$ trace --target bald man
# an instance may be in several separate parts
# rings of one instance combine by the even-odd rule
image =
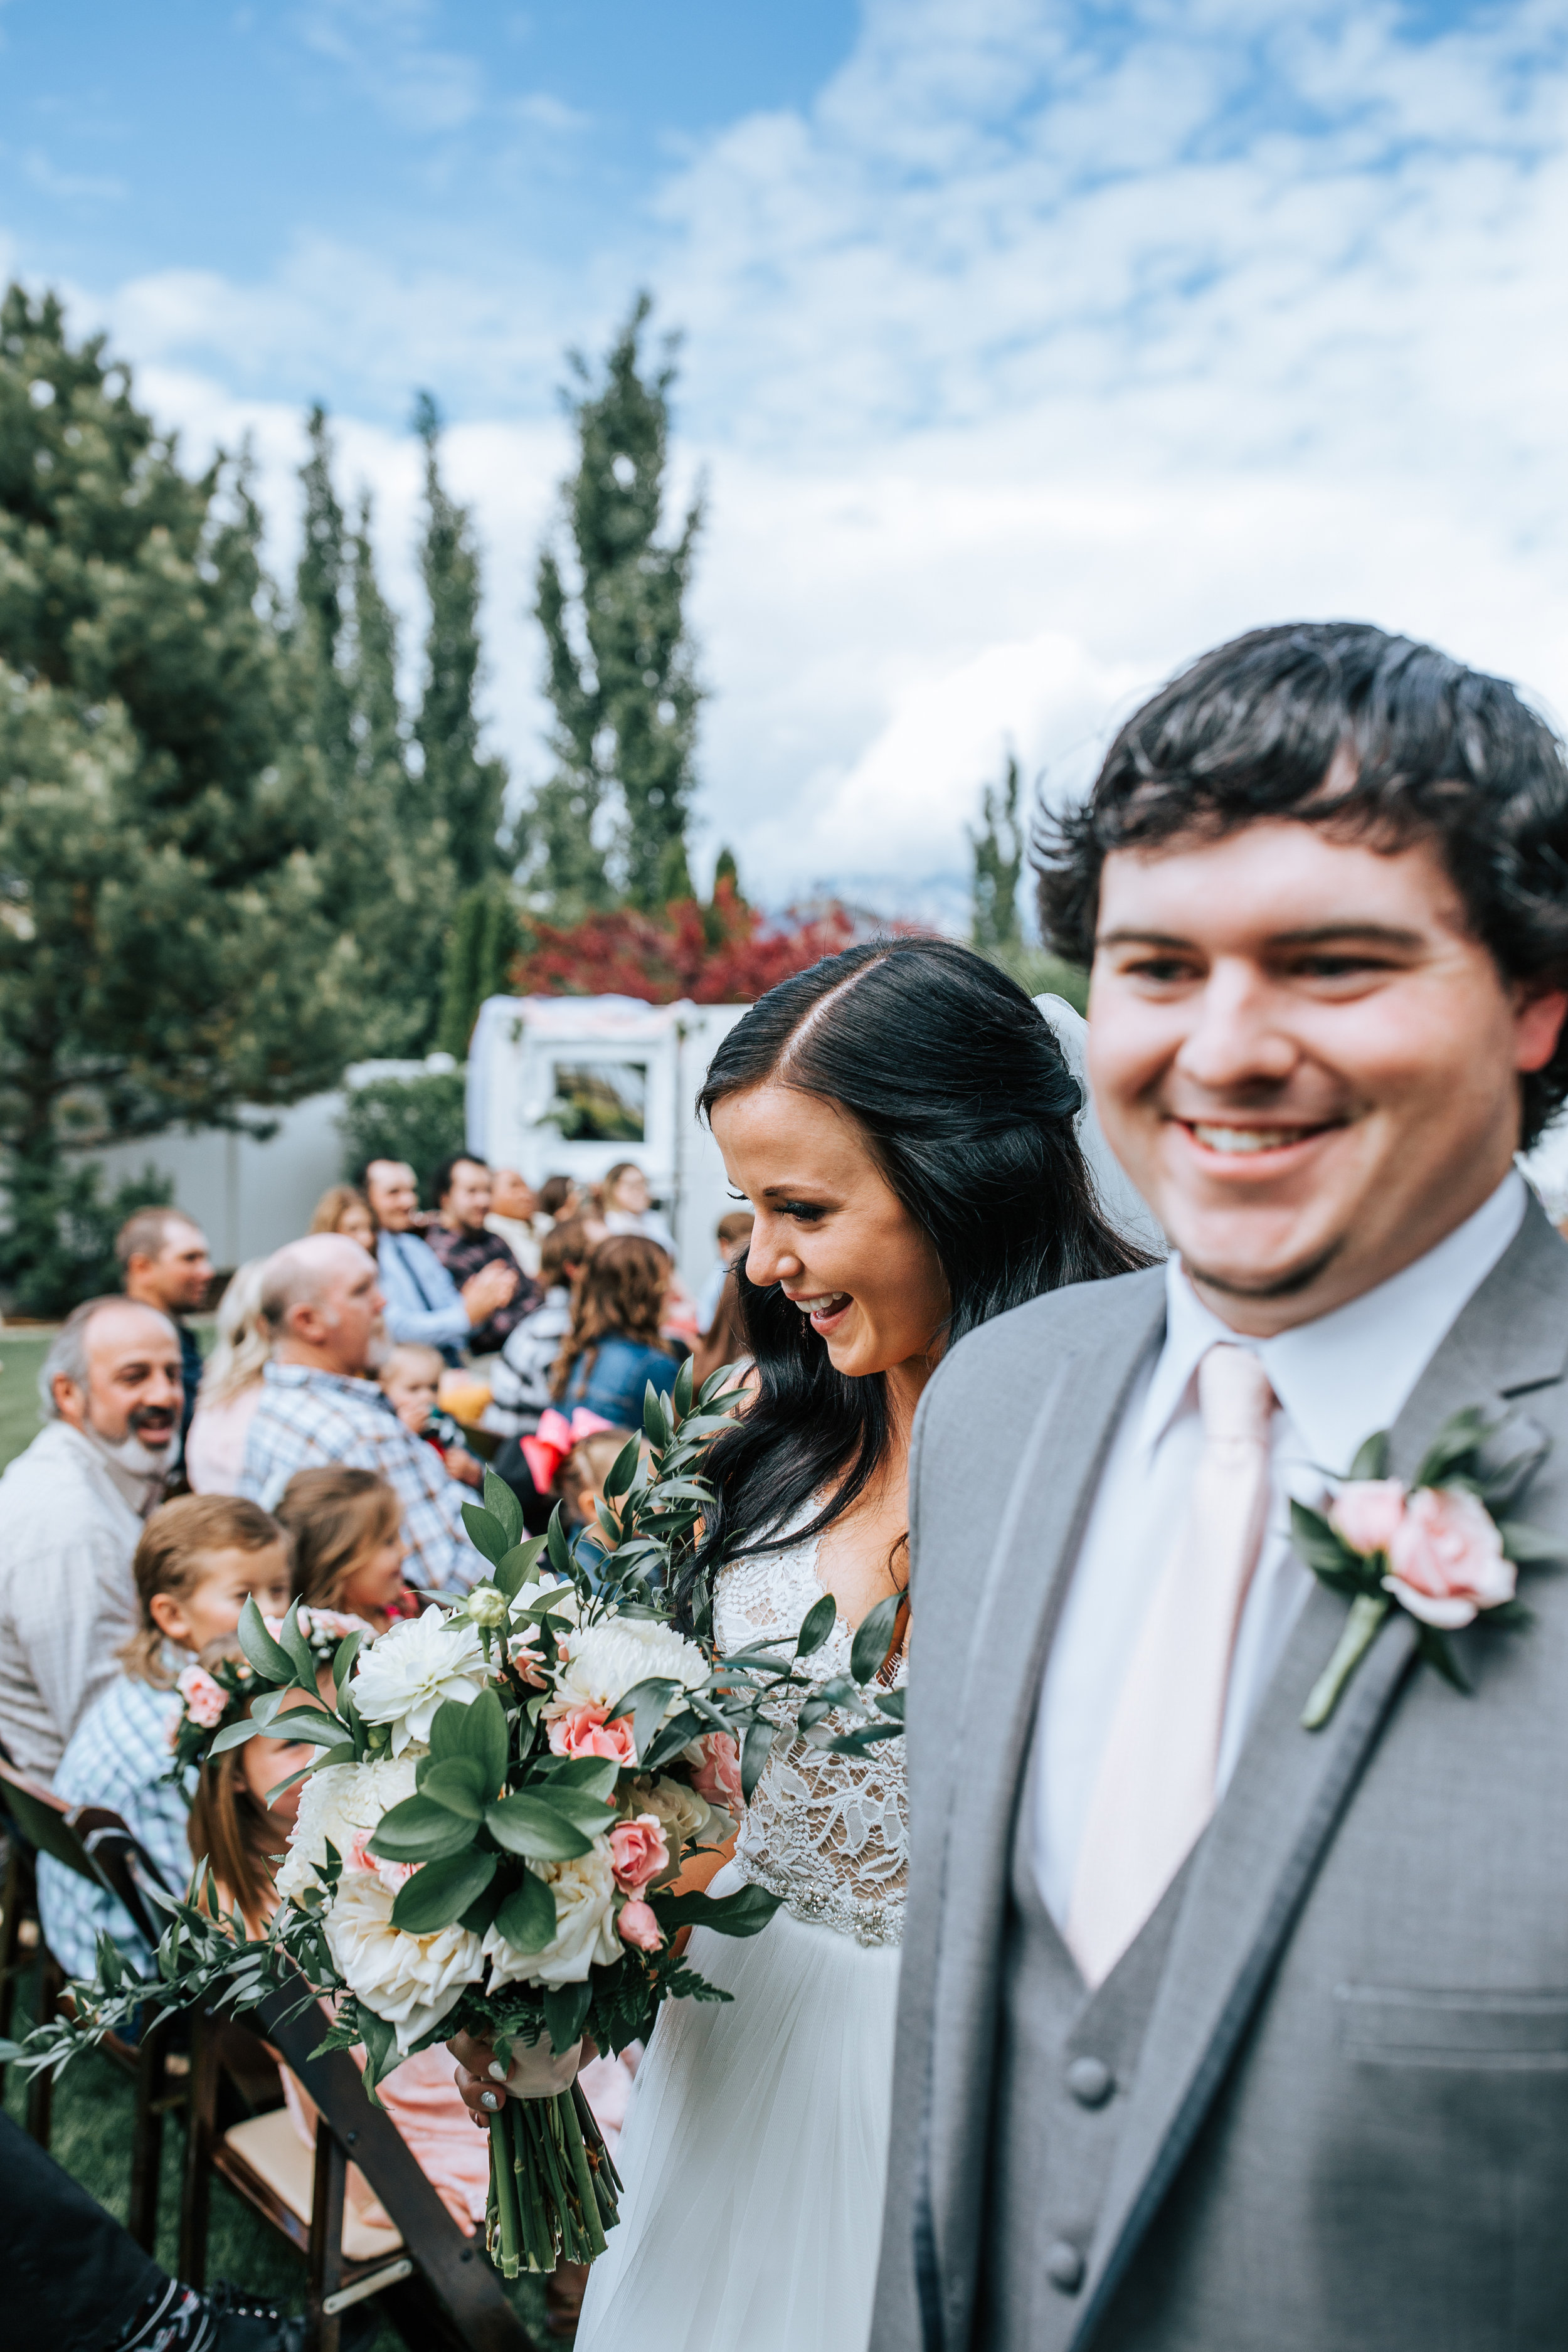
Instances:
[[[408,1580],[419,1590],[467,1590],[483,1565],[464,1533],[460,1512],[464,1489],[448,1476],[436,1450],[405,1428],[372,1376],[387,1347],[382,1320],[384,1303],[376,1263],[357,1243],[339,1234],[311,1234],[275,1253],[263,1269],[259,1314],[272,1339],[272,1357],[264,1374],[263,1396],[249,1426],[239,1492],[270,1509],[296,1471],[331,1463],[371,1469],[386,1480],[402,1499]]]
[[[47,1350],[38,1381],[46,1426],[0,1478],[0,1737],[16,1764],[36,1779],[48,1780],[82,1715],[117,1671],[116,1653],[135,1626],[136,1610],[131,1562],[147,1515],[161,1498],[178,1430],[183,1402],[180,1339],[171,1318],[155,1308],[116,1297],[88,1300],[69,1316]]]

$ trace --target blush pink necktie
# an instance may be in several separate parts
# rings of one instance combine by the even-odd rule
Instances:
[[[1270,1420],[1277,1402],[1259,1358],[1243,1347],[1216,1343],[1199,1364],[1197,1392],[1205,1437],[1184,1527],[1152,1595],[1119,1697],[1089,1810],[1068,1910],[1065,1939],[1090,1987],[1103,1981],[1152,1911],[1215,1810],[1220,1742],[1235,1634],[1265,1529],[1269,1500]]]

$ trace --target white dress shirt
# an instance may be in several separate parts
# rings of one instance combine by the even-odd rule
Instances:
[[[1263,1362],[1280,1408],[1274,1419],[1272,1496],[1268,1528],[1241,1617],[1228,1685],[1218,1769],[1221,1794],[1235,1769],[1251,1721],[1314,1580],[1290,1547],[1289,1498],[1321,1504],[1327,1475],[1342,1476],[1364,1439],[1391,1426],[1459,1311],[1509,1247],[1524,1215],[1524,1181],[1512,1170],[1484,1204],[1431,1251],[1377,1287],[1333,1312],[1268,1339],[1248,1340],[1229,1328],[1198,1299],[1175,1256],[1167,1262],[1167,1324],[1131,1387],[1102,1472],[1046,1670],[1035,1739],[1044,1744],[1036,1778],[1035,1857],[1043,1898],[1059,1926],[1066,1921],[1085,1822],[1111,1717],[1153,1587],[1183,1520],[1203,1437],[1196,1399],[1196,1367],[1211,1345],[1222,1341],[1250,1347]]]

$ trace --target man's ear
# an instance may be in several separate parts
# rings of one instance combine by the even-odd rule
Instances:
[[[1517,1011],[1515,1067],[1521,1073],[1533,1073],[1546,1066],[1557,1050],[1564,1016],[1568,1012],[1568,991],[1553,989],[1525,998]]]
[[[58,1413],[70,1424],[80,1427],[85,1421],[87,1402],[84,1389],[64,1373],[55,1376],[50,1385]]]

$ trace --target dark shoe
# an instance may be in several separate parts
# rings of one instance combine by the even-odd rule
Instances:
[[[560,2261],[545,2280],[545,2293],[548,2333],[553,2340],[570,2343],[575,2339],[582,2305],[589,2273],[588,2265]]]
[[[209,2296],[169,2280],[139,2311],[110,2352],[299,2352],[303,2340],[304,2320],[287,2316],[277,2304],[248,2295],[222,2281]]]

